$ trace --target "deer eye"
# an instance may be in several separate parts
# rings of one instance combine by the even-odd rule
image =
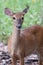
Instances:
[[[14,20],[17,18],[13,17]]]
[[[22,17],[22,20],[24,20],[24,17]]]

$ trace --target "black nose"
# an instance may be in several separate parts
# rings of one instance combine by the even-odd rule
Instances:
[[[21,25],[19,23],[16,27],[20,29],[21,27]]]

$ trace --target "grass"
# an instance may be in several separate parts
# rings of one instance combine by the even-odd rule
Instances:
[[[11,18],[5,15],[4,10],[4,8],[8,7],[8,8],[12,9],[13,13],[14,12],[22,11],[26,6],[28,4],[30,8],[29,9],[28,13],[25,15],[24,19],[23,28],[33,25],[37,24],[41,25],[42,24],[40,16],[40,12],[41,6],[40,8],[41,4],[42,3],[43,4],[41,1],[42,0],[0,0],[0,41],[4,41],[2,42],[6,43],[8,38],[10,35],[12,31],[12,28],[13,24],[12,26],[13,23]]]

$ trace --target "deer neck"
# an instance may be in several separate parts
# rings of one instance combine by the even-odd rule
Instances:
[[[20,36],[20,30],[18,30],[15,26],[12,33],[14,40],[15,38],[14,43],[16,42],[16,44],[19,40]]]
[[[15,25],[13,28],[14,28],[12,34],[12,55],[14,51],[16,52],[19,44],[20,34],[20,30],[17,29]]]

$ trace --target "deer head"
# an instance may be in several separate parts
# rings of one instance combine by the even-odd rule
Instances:
[[[13,13],[9,8],[5,8],[5,14],[11,17],[14,21],[15,26],[19,29],[23,26],[22,25],[24,19],[24,15],[28,12],[29,6],[28,6],[21,12]]]

